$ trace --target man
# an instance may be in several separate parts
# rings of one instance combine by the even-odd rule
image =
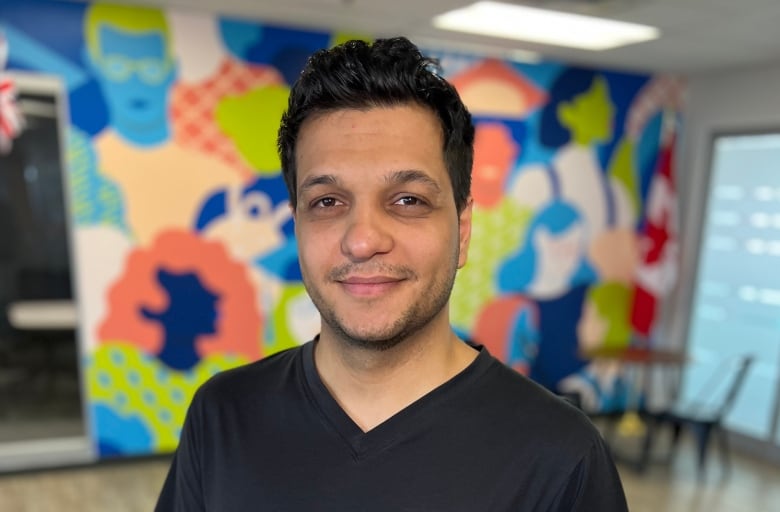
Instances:
[[[599,434],[581,413],[497,361],[483,348],[459,341],[449,325],[448,300],[457,269],[465,265],[470,236],[472,201],[469,193],[474,129],[469,114],[451,85],[433,73],[433,65],[407,39],[395,38],[368,44],[356,40],[313,56],[293,89],[279,134],[279,147],[294,216],[304,283],[322,318],[320,335],[307,344],[217,376],[200,388],[194,399],[157,510],[394,511],[494,511],[554,510],[623,511],[627,509],[620,481]]]

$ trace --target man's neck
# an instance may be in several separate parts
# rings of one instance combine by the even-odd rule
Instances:
[[[357,347],[335,337],[328,336],[324,330],[315,348],[315,364],[322,381],[342,408],[365,433],[372,429],[461,372],[473,361],[477,354],[475,350],[458,339],[447,324],[445,329],[440,329],[436,332],[422,331],[387,350],[375,350]]]

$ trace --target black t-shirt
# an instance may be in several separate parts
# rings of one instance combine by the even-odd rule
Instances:
[[[217,375],[202,386],[193,399],[174,460],[157,505],[156,511],[263,511],[404,512],[571,511],[627,511],[627,506],[618,474],[598,432],[582,413],[501,363],[480,346],[480,355],[464,371],[365,434],[343,411],[325,387],[314,366],[313,341],[305,345]]]

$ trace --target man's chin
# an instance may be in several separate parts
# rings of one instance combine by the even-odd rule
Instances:
[[[387,351],[399,345],[408,337],[408,333],[402,330],[395,330],[389,329],[372,331],[352,329],[343,327],[335,329],[335,331],[341,339],[353,347],[368,350],[380,352]]]

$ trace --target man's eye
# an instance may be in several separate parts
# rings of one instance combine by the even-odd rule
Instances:
[[[329,197],[328,197],[317,200],[314,204],[315,207],[322,207],[326,208],[335,206],[339,203],[338,202],[335,198]]]
[[[396,203],[405,206],[414,206],[421,205],[422,201],[419,198],[411,196],[404,196],[397,200]]]

